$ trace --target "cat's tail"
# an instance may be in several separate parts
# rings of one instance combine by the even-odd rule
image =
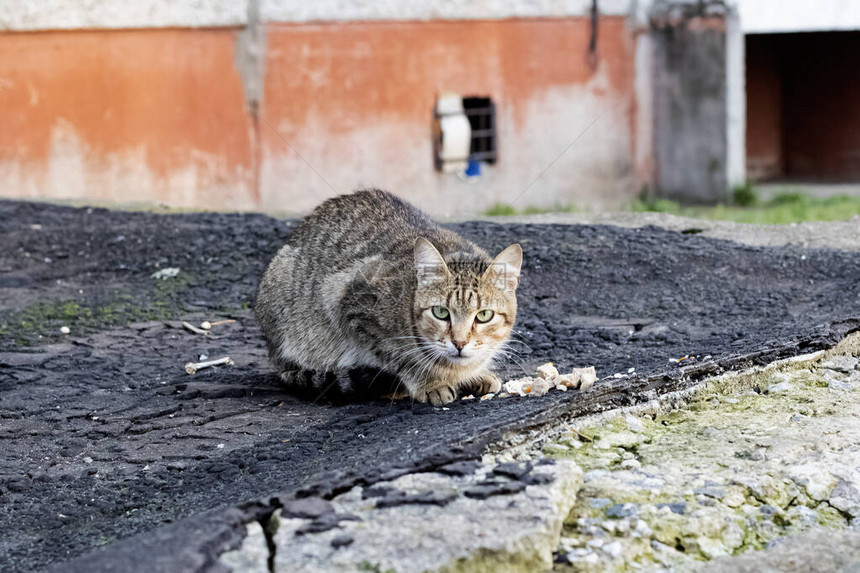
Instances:
[[[294,364],[281,365],[279,375],[281,380],[292,392],[303,398],[315,401],[324,399],[336,401],[340,400],[375,399],[391,394],[397,387],[398,383],[397,377],[385,371],[367,367],[329,371],[321,371],[306,369]]]

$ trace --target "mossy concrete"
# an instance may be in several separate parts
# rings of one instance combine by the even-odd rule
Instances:
[[[558,552],[557,570],[611,571],[669,567],[678,570],[691,570],[712,558],[768,548],[788,537],[818,528],[841,529],[860,520],[860,372],[852,355],[860,355],[860,337],[854,335],[833,350],[809,360],[790,360],[769,368],[716,378],[681,399],[683,408],[655,404],[632,413],[599,417],[583,423],[545,445],[542,450],[553,457],[575,461],[585,472],[584,485],[566,522]],[[848,357],[836,371],[832,356]]]

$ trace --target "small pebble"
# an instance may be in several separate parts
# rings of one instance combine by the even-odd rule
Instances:
[[[788,391],[792,389],[792,385],[788,382],[780,382],[782,383],[775,384],[768,387],[768,393],[779,393]]]
[[[603,546],[602,549],[605,552],[612,558],[618,558],[622,554],[623,548],[620,542],[616,541]]]
[[[638,509],[636,505],[632,503],[620,503],[608,507],[605,511],[606,516],[610,518],[619,519],[627,517],[634,517],[638,515]]]
[[[336,549],[347,546],[353,543],[354,539],[350,536],[346,535],[340,535],[331,539],[331,546]]]
[[[166,280],[170,278],[176,277],[180,272],[180,268],[176,267],[168,267],[170,268],[165,268],[152,273],[151,278],[159,280]]]
[[[628,459],[623,461],[619,466],[623,469],[637,469],[641,468],[641,462],[635,459]]]
[[[836,380],[830,380],[828,384],[829,388],[834,390],[847,391],[853,390],[854,387],[852,383]]]
[[[562,454],[570,450],[569,446],[561,444],[551,443],[543,446],[543,452],[547,454]]]
[[[63,326],[60,328],[60,332],[65,335],[71,334],[70,333],[70,328],[67,326]]]
[[[821,367],[838,372],[849,373],[854,370],[860,368],[860,359],[850,356],[834,356],[821,364]]]

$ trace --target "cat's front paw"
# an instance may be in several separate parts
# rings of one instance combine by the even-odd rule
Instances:
[[[422,403],[426,403],[428,402],[434,406],[441,406],[454,401],[457,395],[455,389],[450,386],[444,385],[431,388],[431,389],[420,391],[415,398]]]
[[[462,386],[466,393],[470,393],[476,396],[482,396],[487,394],[500,392],[502,385],[501,379],[491,372],[487,372],[471,380],[464,382]]]

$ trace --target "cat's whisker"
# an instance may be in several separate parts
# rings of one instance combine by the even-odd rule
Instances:
[[[411,356],[424,353],[432,349],[428,347],[422,346],[421,347],[413,348],[401,354],[400,356],[405,358]]]
[[[527,369],[526,369],[524,361],[511,349],[510,350],[505,342],[497,349],[496,354],[502,356],[506,359],[512,361],[519,366],[525,376],[529,376],[530,375]]]

